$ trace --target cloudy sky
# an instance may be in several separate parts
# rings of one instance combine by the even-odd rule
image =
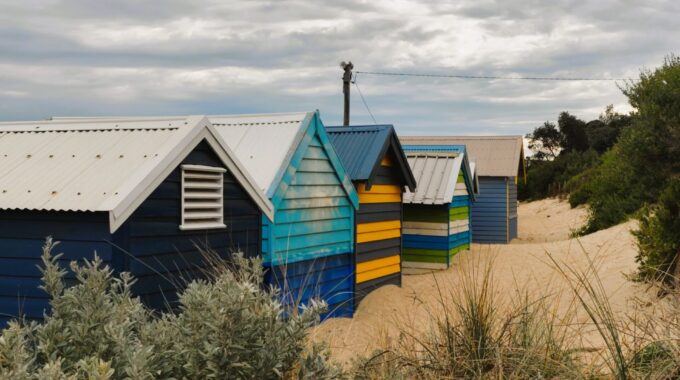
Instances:
[[[641,69],[657,67],[666,55],[677,52],[680,39],[680,1],[522,1],[518,0],[420,1],[349,0],[343,1],[200,1],[196,0],[134,1],[92,1],[25,0],[0,2],[0,120],[42,119],[51,116],[199,114],[281,112],[319,109],[327,126],[342,122],[341,60],[353,60],[356,70],[474,75],[620,78],[637,77]],[[360,74],[356,80],[378,123],[394,123],[402,134],[523,134],[565,109],[585,119],[595,118],[609,103],[622,112],[630,109],[615,82],[499,81],[369,76]],[[352,123],[373,123],[354,87],[352,88]]]

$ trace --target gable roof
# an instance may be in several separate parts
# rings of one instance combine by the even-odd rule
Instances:
[[[403,145],[403,148],[407,155],[411,153],[421,153],[425,152],[430,153],[457,153],[463,157],[460,167],[460,170],[465,173],[465,182],[470,198],[474,201],[479,190],[478,178],[475,171],[476,166],[474,162],[470,161],[465,145]]]
[[[273,206],[218,135],[204,116],[191,117],[99,119],[66,119],[46,121],[0,123],[0,210],[100,211],[109,212],[111,233],[115,231],[202,139],[207,142],[268,218],[273,216]]]
[[[353,181],[366,181],[369,189],[384,157],[391,147],[396,159],[396,164],[404,180],[404,185],[408,187],[411,191],[415,191],[416,185],[415,179],[400,144],[393,126],[389,125],[377,125],[373,126],[341,126],[325,127],[345,169]]]
[[[522,136],[399,136],[403,145],[465,145],[471,161],[475,161],[477,174],[479,176],[497,176],[504,177],[525,176],[524,164],[523,141]]]
[[[438,205],[451,203],[454,196],[459,172],[463,163],[464,154],[452,152],[447,153],[439,152],[408,152],[406,155],[415,177],[418,185],[415,192],[406,191],[403,196],[403,203],[424,204]]]
[[[319,118],[318,112],[307,112],[303,113],[291,113],[248,115],[226,115],[208,116],[211,123],[224,142],[231,148],[245,167],[252,175],[260,188],[276,206],[281,197],[276,193],[280,183],[291,180],[301,159],[301,155],[308,146],[314,134],[318,136],[343,187],[355,208],[358,207],[358,196],[332,145]]]

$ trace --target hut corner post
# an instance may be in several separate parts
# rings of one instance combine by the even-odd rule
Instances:
[[[344,72],[342,80],[343,80],[344,107],[343,126],[350,126],[350,84],[352,76],[353,65],[351,61],[346,63],[342,61],[341,66]]]

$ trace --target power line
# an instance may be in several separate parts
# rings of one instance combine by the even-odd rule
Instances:
[[[374,123],[374,124],[378,124],[369,107],[359,87],[355,77],[354,81],[353,82],[356,88],[365,107],[368,112]]]
[[[525,80],[548,81],[634,81],[637,79],[631,78],[599,78],[577,77],[522,77],[500,76],[489,76],[485,75],[481,76],[469,75],[437,74],[400,73],[398,72],[386,72],[364,71],[355,71],[356,75],[362,74],[366,75],[387,76],[421,77],[440,78],[471,79],[506,80]]]

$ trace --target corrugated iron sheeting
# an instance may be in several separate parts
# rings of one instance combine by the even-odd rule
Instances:
[[[455,190],[457,178],[460,171],[464,155],[455,153],[447,154],[425,153],[411,153],[407,155],[408,161],[417,183],[417,187],[415,193],[408,191],[404,192],[403,203],[428,204],[447,204],[451,202],[453,198]]]
[[[118,195],[116,191],[123,182],[130,177],[130,173],[147,162],[160,159],[159,154],[160,149],[178,130],[177,123],[159,122],[93,122],[80,123],[68,123],[39,122],[8,124],[0,124],[0,209],[59,210],[70,211],[101,211],[100,206],[107,200]]]
[[[326,127],[330,138],[337,152],[341,159],[343,166],[350,176],[352,180],[364,181],[369,179],[376,162],[382,158],[380,156],[383,148],[389,137],[391,130],[391,126],[376,126],[374,127]]]
[[[277,174],[282,166],[287,164],[289,156],[294,152],[301,136],[302,123],[311,113],[287,113],[285,114],[251,115],[217,116],[208,116],[209,120],[258,185],[264,192],[268,192],[274,181]]]
[[[403,145],[465,145],[470,161],[475,161],[477,174],[479,176],[488,176],[511,177],[522,175],[522,173],[518,173],[523,152],[523,141],[521,136],[401,136],[400,139]]]

